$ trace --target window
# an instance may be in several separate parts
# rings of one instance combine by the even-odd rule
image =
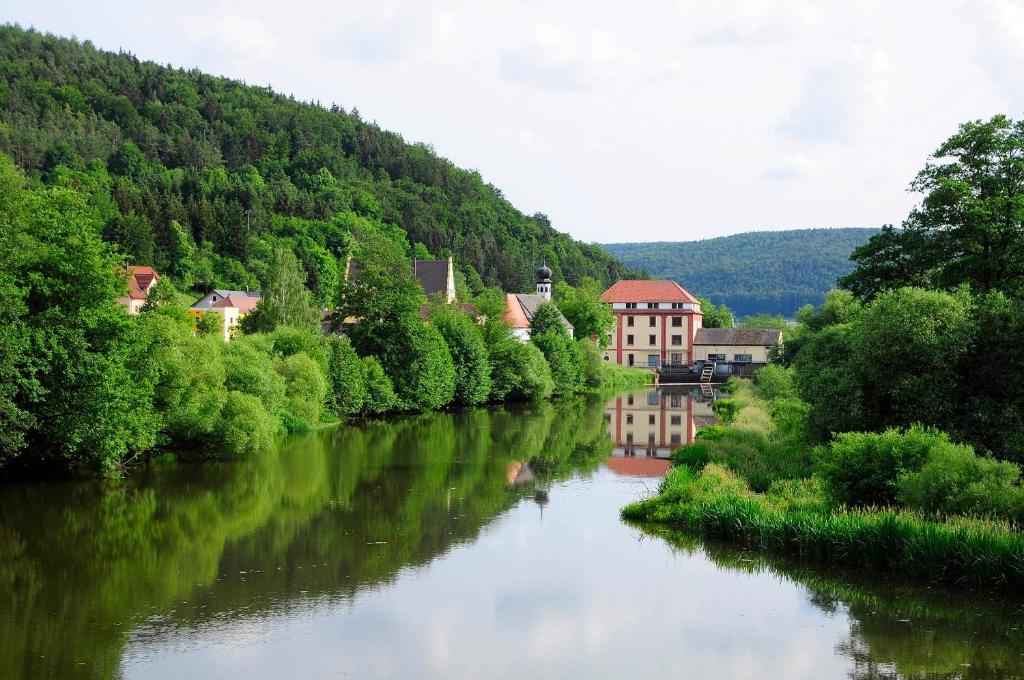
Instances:
[[[658,406],[660,402],[660,393],[656,391],[652,391],[647,393],[647,397],[646,401],[649,406]]]
[[[660,303],[649,303],[648,306],[649,309],[659,309],[660,305]]]
[[[682,317],[680,316],[673,316],[672,319],[672,326],[675,327],[682,327]]]
[[[672,415],[671,418],[671,425],[681,425],[681,415]]]
[[[634,366],[634,355],[632,354],[628,354],[627,357],[628,366]],[[629,403],[632,404],[632,397],[629,398]],[[631,335],[630,338],[632,337]]]
[[[651,425],[655,425],[656,421],[656,416],[652,414],[650,414],[648,420],[648,424]]]
[[[649,344],[651,345],[655,345],[656,343],[656,335],[651,334],[653,335],[649,335]]]
[[[633,423],[633,414],[627,414],[626,419],[626,424],[628,425],[632,425]]]
[[[740,363],[748,363],[752,362],[752,354],[734,354],[734,361]]]
[[[656,354],[648,355],[648,360],[647,364],[649,368],[658,368],[659,364],[659,356]]]
[[[635,317],[631,316],[627,316],[627,326],[630,327],[634,327]]]
[[[657,321],[657,317],[655,316],[650,316],[649,319],[649,326],[653,327],[656,326]]]
[[[671,345],[678,346],[682,345],[682,335],[671,335]]]
[[[708,353],[708,361],[723,361],[726,359],[726,355],[724,354]]]
[[[637,309],[637,305],[636,301],[631,303],[626,303],[626,309]]]
[[[612,334],[608,334],[607,339],[608,346],[612,346],[613,342],[613,336]]]
[[[681,445],[681,435],[677,434],[673,434],[672,436],[671,434],[671,445],[673,446],[677,446]]]
[[[627,433],[626,438],[627,444],[632,444],[633,442],[633,433]]]
[[[634,335],[630,334],[631,335],[627,335],[627,345],[633,345],[634,343]]]
[[[677,352],[671,354],[671,363],[674,365],[679,365],[683,363],[682,358],[682,354]]]
[[[676,408],[681,407],[682,403],[681,395],[677,393],[671,393],[670,403],[671,407],[675,407]]]
[[[627,405],[633,405],[634,403],[634,396],[632,395],[628,395],[627,398]]]

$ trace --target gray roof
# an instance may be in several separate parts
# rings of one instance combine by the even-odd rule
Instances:
[[[222,297],[235,296],[246,296],[261,298],[261,290],[244,290],[214,289],[213,291]]]
[[[413,259],[412,263],[415,276],[424,290],[425,295],[429,298],[437,294],[446,296],[448,291],[448,276],[449,260],[421,260]],[[353,258],[349,258],[347,266],[347,275],[345,279],[358,280],[358,262]]]
[[[522,307],[527,319],[532,323],[533,317],[538,307],[542,304],[551,302],[540,294],[515,294]],[[575,329],[559,310],[559,314],[564,325],[571,335]]]
[[[781,329],[751,328],[701,328],[696,331],[694,345],[725,345],[748,346],[771,346],[782,342],[782,333]]]

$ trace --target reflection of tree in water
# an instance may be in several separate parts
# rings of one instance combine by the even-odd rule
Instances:
[[[93,482],[7,486],[0,495],[0,668],[13,677],[107,677],[116,675],[125,636],[164,635],[173,630],[185,632],[208,623],[302,606],[309,601],[337,601],[353,598],[361,589],[393,580],[402,568],[425,564],[460,543],[473,540],[482,528],[521,499],[533,495],[532,485],[509,485],[505,474],[512,460],[531,461],[552,482],[592,463],[592,454],[601,448],[585,437],[601,437],[601,405],[568,401],[517,408],[433,414],[335,429],[287,441],[278,452],[231,462],[150,466],[121,483]]]
[[[662,526],[637,524],[643,532],[663,538],[675,548],[688,553],[702,553],[721,568],[748,573],[768,572],[806,588],[809,601],[827,614],[845,613],[850,621],[848,636],[836,646],[836,652],[851,661],[850,677],[858,680],[909,678],[1000,678],[1024,676],[1024,608],[1021,603],[998,599],[979,593],[951,592],[892,582],[891,576],[868,577],[843,571],[808,567],[783,558],[745,551],[732,546],[698,539]]]

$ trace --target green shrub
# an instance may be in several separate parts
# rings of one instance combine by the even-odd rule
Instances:
[[[226,451],[237,454],[258,452],[271,446],[276,430],[276,419],[267,413],[257,397],[237,391],[230,391],[226,395],[215,426],[214,439],[219,450]]]
[[[696,440],[713,441],[718,440],[722,438],[728,430],[727,426],[717,422],[716,424],[704,426],[697,431],[696,436]]]
[[[274,353],[286,358],[302,352],[315,361],[326,374],[328,369],[329,353],[326,339],[318,332],[313,330],[280,325],[273,332],[266,335],[271,344]]]
[[[605,363],[601,351],[594,341],[586,338],[575,340],[582,366],[584,385],[589,388],[599,388],[605,383]]]
[[[244,336],[224,345],[223,354],[225,373],[224,387],[228,390],[250,395],[259,399],[264,410],[275,422],[273,429],[277,429],[277,419],[285,407],[286,397],[286,386],[283,378],[275,369],[275,362],[266,350],[265,343],[254,340],[257,336]]]
[[[770,413],[777,430],[779,437],[795,442],[807,442],[810,436],[808,430],[808,420],[810,413],[810,405],[795,397],[783,397],[772,401],[769,406]]]
[[[477,405],[485,402],[490,394],[491,386],[491,369],[488,354],[480,328],[461,307],[450,305],[435,305],[431,312],[431,321],[446,342],[454,364],[455,372],[455,402],[464,405]]]
[[[318,424],[327,390],[326,380],[318,364],[303,351],[288,357],[281,361],[277,368],[278,372],[284,379],[286,390],[286,401],[282,419],[286,429],[291,432],[309,431]]]
[[[361,361],[361,375],[366,394],[363,410],[366,414],[376,415],[387,413],[395,409],[397,405],[397,399],[390,379],[377,359],[373,357],[364,357]]]
[[[491,348],[492,384],[491,400],[496,401],[519,400],[541,400],[550,397],[554,389],[554,384],[549,366],[544,356],[536,346],[530,343],[521,343],[509,337],[497,341]]]
[[[905,472],[898,477],[898,500],[904,505],[933,513],[989,516],[1016,521],[1020,520],[1024,511],[1024,494],[1020,486],[1021,469],[1016,464],[976,455],[971,446],[937,442],[929,451],[927,460],[920,470]]]
[[[692,471],[696,473],[701,471],[711,460],[709,445],[698,442],[694,444],[679,448],[673,452],[671,457],[674,465],[687,467]]]
[[[330,384],[329,404],[332,411],[339,416],[348,417],[362,413],[367,404],[368,393],[364,378],[363,363],[347,338],[334,335],[328,339],[330,356],[328,366],[328,377]]]
[[[820,478],[814,476],[803,479],[787,479],[777,480],[771,484],[765,493],[765,497],[778,507],[783,509],[804,511],[825,512],[831,509],[831,505],[826,486]]]
[[[882,506],[895,504],[898,487],[897,481],[901,474],[918,471],[928,458],[929,451],[935,446],[948,444],[948,436],[917,425],[905,431],[890,428],[882,433],[866,433],[850,432],[836,435],[829,446],[816,448],[816,469],[837,502],[853,506]]]
[[[567,334],[550,331],[531,336],[531,342],[540,349],[549,365],[554,385],[554,396],[565,396],[583,391],[585,382],[583,359],[577,346]]]
[[[754,381],[757,396],[767,401],[771,401],[775,399],[788,399],[796,396],[792,370],[776,364],[770,364],[758,370],[755,376]]]
[[[724,422],[728,424],[733,421],[740,409],[740,405],[733,399],[727,398],[716,400],[712,406],[712,411]]]

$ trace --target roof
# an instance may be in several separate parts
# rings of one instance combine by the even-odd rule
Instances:
[[[661,477],[668,473],[670,466],[670,460],[651,457],[631,456],[614,456],[606,459],[605,464],[607,468],[616,474],[621,476],[644,477]]]
[[[626,302],[679,302],[699,304],[699,300],[684,289],[676,281],[658,280],[619,280],[603,293],[602,300],[609,303]]]
[[[128,285],[129,289],[128,296],[133,299],[146,299],[148,295],[148,291],[150,287],[154,282],[159,280],[159,276],[153,267],[132,265],[128,267]]]
[[[452,263],[448,260],[422,260],[412,259],[412,265],[414,274],[428,298],[434,295],[440,294],[446,298],[448,291],[449,267]],[[347,263],[345,281],[358,279],[358,263],[355,259],[350,257]]]
[[[695,332],[694,345],[726,345],[749,346],[770,346],[782,342],[782,333],[781,329],[759,328],[700,328]]]
[[[537,308],[541,305],[550,301],[540,294],[528,294],[506,293],[506,312],[503,320],[508,323],[514,328],[529,328]],[[575,329],[559,311],[563,324],[570,333]]]
[[[250,311],[255,308],[261,298],[260,297],[232,294],[223,298],[214,304],[212,308],[229,308],[233,307],[246,312]]]

